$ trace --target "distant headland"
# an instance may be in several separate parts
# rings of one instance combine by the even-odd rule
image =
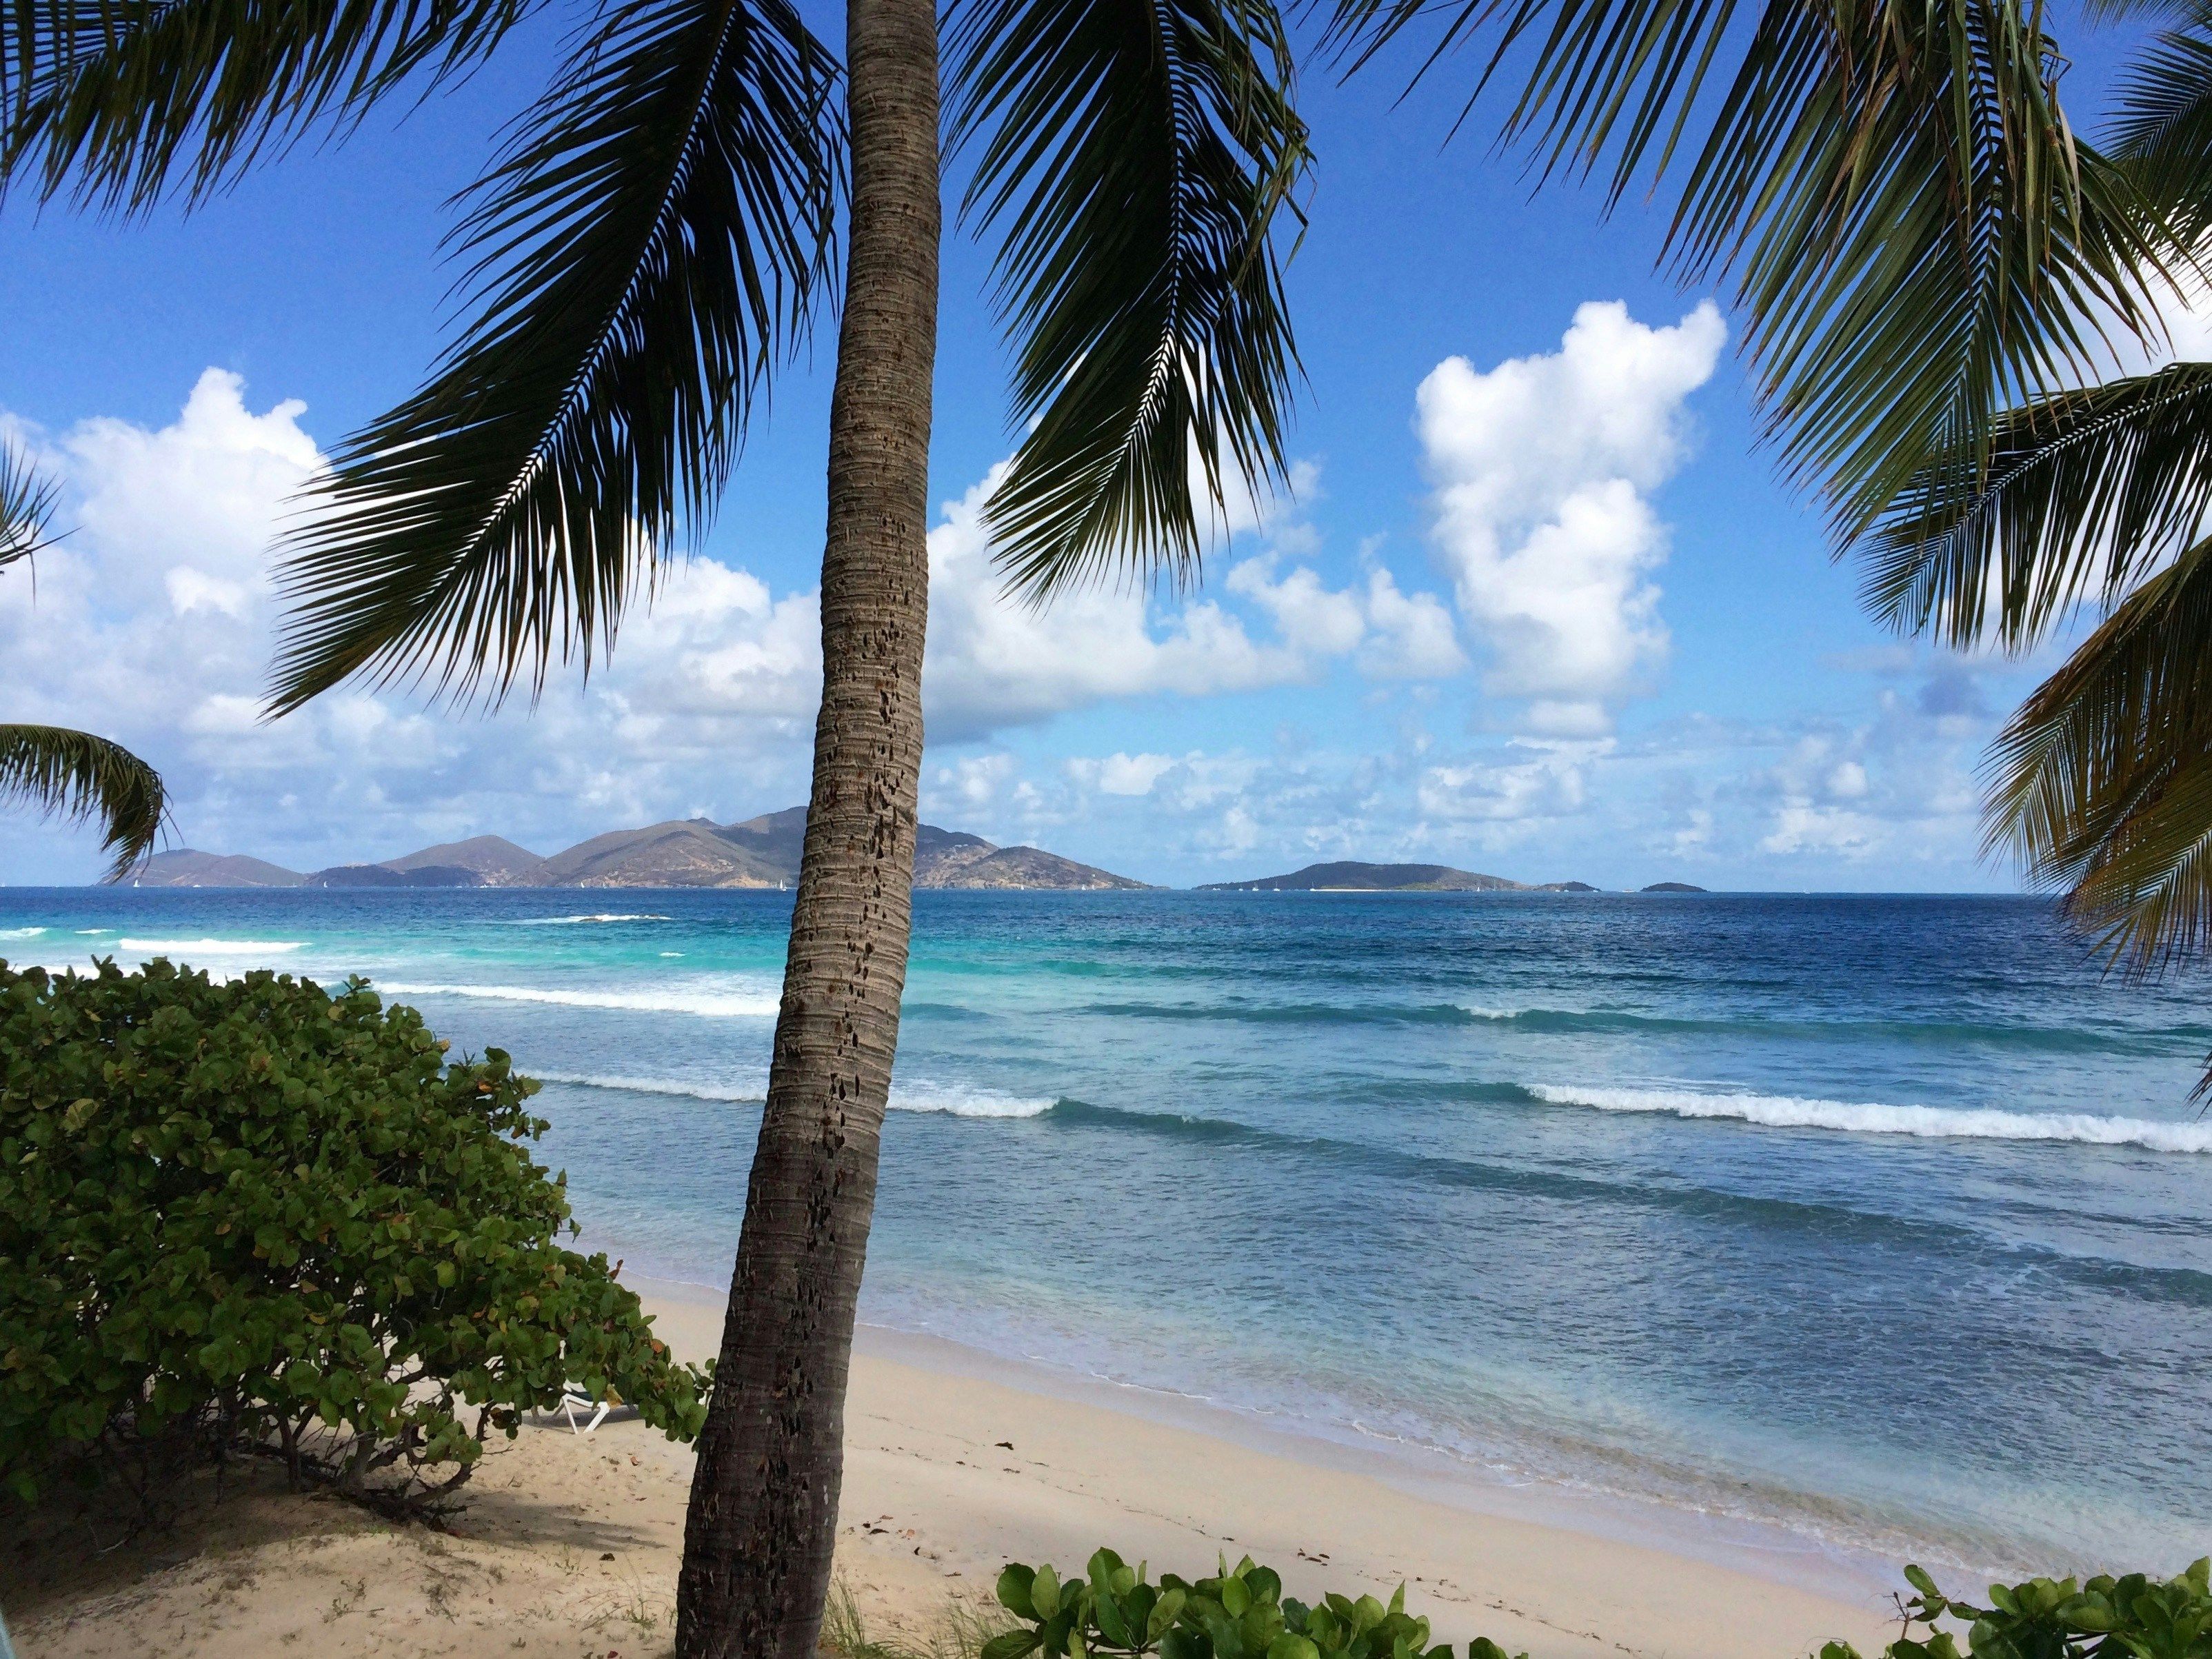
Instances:
[[[1203,885],[1200,891],[1406,892],[1450,892],[1595,894],[1604,890],[1578,879],[1533,884],[1437,864],[1382,864],[1342,860],[1314,864],[1287,874]],[[1662,882],[1640,890],[1646,894],[1694,894],[1706,890],[1680,882]]]
[[[804,836],[805,809],[799,807],[724,826],[700,817],[603,834],[546,858],[495,835],[441,844],[379,863],[346,864],[305,874],[252,857],[180,849],[155,855],[136,879],[146,887],[469,888],[477,887],[662,888],[781,888],[796,883]],[[1143,883],[1027,846],[1000,847],[981,837],[924,824],[918,830],[915,884],[929,889],[1097,890],[1142,890]]]
[[[155,854],[136,879],[143,887],[381,889],[544,888],[783,888],[797,881],[805,809],[797,807],[728,824],[696,817],[598,836],[548,857],[492,834],[428,847],[395,859],[300,872],[255,857],[182,849]],[[1149,884],[1030,846],[1001,847],[975,835],[919,825],[915,881],[921,890],[1150,891]],[[1528,883],[1443,865],[1341,860],[1312,864],[1291,873],[1203,884],[1206,892],[1378,892],[1598,894],[1604,890],[1578,880]],[[1640,889],[1645,894],[1700,894],[1704,888],[1668,880]]]

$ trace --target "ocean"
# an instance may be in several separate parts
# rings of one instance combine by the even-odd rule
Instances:
[[[2212,1125],[2188,1099],[2212,1036],[2203,976],[2136,988],[2102,976],[2041,901],[1999,897],[921,893],[862,1318],[1080,1378],[1103,1379],[1498,1490],[1562,1493],[1786,1534],[1840,1553],[1996,1568],[2181,1567],[2212,1540]],[[750,891],[214,891],[0,889],[0,957],[59,968],[97,954],[370,979],[466,1051],[499,1045],[544,1085],[543,1158],[566,1171],[584,1243],[659,1279],[726,1283],[776,1007],[789,895]]]

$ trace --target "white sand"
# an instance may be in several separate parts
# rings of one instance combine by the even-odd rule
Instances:
[[[1561,1525],[1414,1492],[1328,1448],[1218,1434],[1006,1380],[975,1356],[864,1342],[851,1382],[839,1568],[877,1632],[927,1633],[954,1595],[985,1596],[1006,1559],[1078,1565],[1099,1543],[1192,1576],[1246,1552],[1279,1569],[1293,1594],[1410,1587],[1409,1605],[1456,1644],[1480,1633],[1541,1659],[1613,1654],[1794,1659],[1841,1635],[1871,1652],[1884,1638],[1881,1598],[1843,1573],[1807,1583],[1803,1561],[1718,1547],[1683,1516],[1681,1539],[1624,1542],[1618,1527]],[[24,1659],[385,1655],[641,1659],[665,1655],[692,1456],[637,1423],[610,1423],[587,1438],[538,1428],[496,1448],[471,1486],[471,1508],[450,1537],[389,1527],[337,1503],[260,1488],[100,1558],[86,1535],[0,1540],[0,1591]],[[687,1358],[712,1351],[719,1310],[670,1286],[647,1297],[662,1334]]]

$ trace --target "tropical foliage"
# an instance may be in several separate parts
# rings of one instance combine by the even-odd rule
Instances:
[[[2100,1574],[2084,1582],[2039,1577],[2014,1585],[1992,1584],[1986,1607],[1944,1595],[1923,1569],[1909,1565],[1905,1572],[1916,1594],[1904,1604],[1905,1630],[1883,1652],[1883,1659],[1959,1659],[1961,1650],[1954,1632],[1936,1629],[1936,1620],[1947,1619],[1966,1627],[1966,1651],[1976,1659],[2203,1659],[2212,1653],[2212,1560],[2198,1559],[2181,1575],[2161,1583],[2138,1572],[2118,1577]],[[1832,1641],[1822,1648],[1819,1659],[1859,1659],[1850,1644]],[[1914,1625],[1925,1626],[1925,1635],[1914,1638]]]
[[[503,1052],[453,1063],[412,1009],[386,1008],[358,981],[331,995],[312,982],[258,971],[224,984],[158,959],[135,974],[104,963],[89,977],[0,968],[0,1481],[27,1498],[68,1472],[121,1475],[157,1511],[180,1467],[253,1452],[281,1457],[290,1474],[384,1505],[420,1509],[465,1482],[492,1431],[514,1432],[520,1413],[555,1407],[567,1382],[618,1396],[674,1437],[689,1437],[703,1417],[697,1374],[672,1362],[603,1255],[582,1256],[556,1242],[570,1215],[562,1182],[532,1161],[526,1145],[546,1127],[524,1108],[537,1084],[514,1073]]]
[[[1215,1574],[1190,1581],[1165,1572],[1153,1583],[1143,1562],[1133,1570],[1110,1548],[1094,1553],[1084,1573],[1062,1581],[1053,1567],[1011,1564],[1002,1571],[996,1587],[998,1601],[1020,1622],[982,1644],[976,1659],[1081,1659],[1098,1654],[1166,1659],[1457,1659],[1449,1644],[1431,1644],[1429,1620],[1406,1613],[1402,1583],[1387,1606],[1367,1594],[1354,1599],[1331,1592],[1312,1607],[1283,1595],[1279,1575],[1245,1557],[1232,1570],[1223,1559]],[[1505,1659],[1504,1650],[1489,1639],[1477,1638],[1467,1648],[1467,1659]]]
[[[165,820],[165,789],[159,775],[130,751],[106,739],[69,729],[39,725],[0,723],[0,800],[17,799],[70,820],[97,820],[105,831],[104,849],[111,854],[110,878],[123,875],[149,853]],[[20,562],[27,564],[48,544],[47,526],[56,496],[55,487],[15,447],[0,441],[0,569]]]
[[[939,33],[946,36],[951,129],[974,157],[969,217],[994,247],[1022,440],[988,509],[1008,573],[1034,594],[1100,569],[1191,577],[1230,497],[1284,477],[1285,410],[1297,370],[1273,229],[1309,162],[1283,21],[1272,0],[960,0],[943,25],[931,0],[854,0],[838,56],[787,0],[593,0],[574,16],[567,59],[470,191],[453,240],[465,321],[420,391],[336,447],[326,486],[285,549],[277,579],[289,602],[270,705],[289,711],[349,677],[491,702],[610,649],[623,613],[709,518],[758,403],[833,294],[841,304],[823,586],[824,696],[784,1002],[750,1188],[714,1419],[702,1438],[678,1630],[685,1658],[811,1655],[829,1577],[846,1350],[869,1222],[906,953],[927,594],[927,463],[939,221]],[[0,27],[0,189],[138,213],[172,196],[196,202],[304,137],[349,131],[381,104],[465,77],[536,8],[524,1],[15,0]]]
[[[1979,465],[1925,465],[1867,537],[1869,601],[1888,619],[1965,647],[1989,640],[2014,653],[2038,647],[2087,605],[2104,618],[2008,723],[1991,761],[1990,841],[2014,853],[2034,878],[2065,888],[2067,910],[2130,970],[2147,973],[2212,944],[2212,708],[2200,676],[2212,649],[2203,520],[2212,465],[2212,365],[2187,362],[2082,388],[2059,386],[2000,413]],[[2212,195],[2212,15],[2186,6],[2139,62],[2122,92],[2113,151],[2146,204],[2190,247],[2200,243]],[[2184,289],[2202,281],[2191,264]]]
[[[2088,604],[2106,619],[2011,720],[1991,757],[1988,832],[2037,882],[2064,888],[2068,912],[2129,967],[2143,971],[2212,943],[2212,718],[2198,676],[2212,653],[2199,553],[2212,436],[2205,364],[2188,363],[2095,384],[2128,346],[2154,356],[2163,343],[2157,299],[2202,283],[2197,251],[2212,216],[2212,13],[2193,0],[2154,9],[2172,23],[2139,58],[2102,147],[2077,132],[2058,95],[2067,58],[2045,29],[2046,9],[2011,0],[1766,1],[1746,23],[1729,0],[1339,0],[1336,37],[1358,63],[1427,29],[1426,73],[1462,46],[1473,50],[1475,92],[1502,87],[1505,137],[1528,144],[1541,171],[1602,174],[1614,200],[1643,179],[1680,174],[1667,256],[1684,279],[1732,278],[1771,423],[1791,474],[1826,492],[1838,544],[1864,556],[1868,603],[1885,620],[1964,647],[1989,638],[2014,653],[2033,650]]]

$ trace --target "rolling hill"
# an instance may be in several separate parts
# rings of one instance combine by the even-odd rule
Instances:
[[[723,826],[700,817],[605,833],[545,859],[495,835],[441,844],[379,863],[340,865],[305,875],[255,859],[183,850],[158,854],[137,878],[140,886],[307,886],[348,889],[506,886],[602,888],[781,888],[796,883],[804,836],[805,808],[794,808]],[[1146,884],[1029,846],[1001,847],[976,836],[924,824],[918,830],[915,884],[923,889],[1139,890]]]

